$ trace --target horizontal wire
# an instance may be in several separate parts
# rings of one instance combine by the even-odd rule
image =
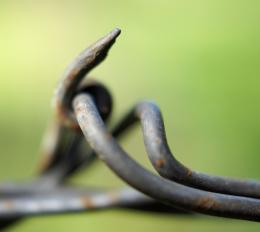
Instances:
[[[104,208],[119,207],[125,207],[136,206],[155,202],[150,198],[133,189],[129,188],[109,190],[99,190],[95,189],[91,191],[91,189],[77,189],[76,187],[69,189],[64,187],[62,188],[54,189],[49,191],[35,194],[27,194],[17,197],[18,196],[0,199],[0,218],[2,219],[25,216],[29,216],[49,214],[66,213],[81,211],[95,210]]]

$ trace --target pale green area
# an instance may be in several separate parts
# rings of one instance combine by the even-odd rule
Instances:
[[[260,1],[256,0],[211,0],[205,1],[190,0],[154,1],[150,0],[120,1],[23,1],[1,0],[0,5],[0,95],[1,116],[0,121],[0,180],[22,180],[34,175],[38,158],[38,151],[43,131],[51,114],[50,103],[54,88],[66,65],[85,47],[115,27],[122,28],[122,34],[111,51],[107,60],[91,74],[107,85],[115,96],[115,118],[139,100],[145,98],[155,100],[161,107],[165,120],[169,142],[178,159],[194,169],[214,174],[256,178],[260,176],[259,166],[260,108],[259,76],[260,72]],[[256,223],[202,216],[193,217],[171,216],[113,210],[102,212],[95,212],[72,215],[33,218],[25,221],[10,230],[19,232],[58,231],[150,231],[259,231],[260,226]],[[82,184],[117,186],[123,184],[101,162],[89,172],[81,175],[72,181]],[[124,147],[140,161],[148,165],[139,128],[131,134],[123,143]]]

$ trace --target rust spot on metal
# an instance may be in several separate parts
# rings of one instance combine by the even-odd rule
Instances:
[[[155,163],[155,165],[157,168],[161,168],[165,165],[166,161],[163,159],[157,159]]]
[[[187,170],[187,176],[190,177],[192,176],[192,170],[188,169]]]
[[[79,130],[80,128],[78,124],[73,121],[73,119],[69,113],[70,112],[66,110],[63,105],[58,99],[56,102],[56,116],[61,124],[72,129],[73,130]]]
[[[93,202],[90,198],[84,197],[83,196],[80,200],[84,207],[87,208],[94,208],[95,206]]]
[[[4,207],[7,209],[12,209],[13,207],[13,203],[10,201],[8,200],[4,202]]]
[[[50,165],[50,162],[51,164],[53,158],[52,156],[48,154],[44,154],[43,156],[42,154],[42,158],[39,163],[38,169],[40,173],[45,172],[43,171],[47,170]]]
[[[217,202],[213,199],[209,197],[204,197],[200,198],[198,202],[198,206],[204,208],[209,209],[213,207],[216,207],[217,206]]]
[[[75,113],[77,114],[81,113],[84,109],[82,106],[78,105],[79,106],[75,107]]]
[[[57,117],[63,121],[65,117],[66,114],[62,104],[58,99],[56,102],[56,107]]]

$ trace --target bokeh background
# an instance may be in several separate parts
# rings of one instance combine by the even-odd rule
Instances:
[[[112,49],[107,60],[90,74],[108,86],[113,93],[115,101],[114,118],[117,118],[137,101],[141,99],[153,99],[158,103],[162,110],[165,121],[169,143],[179,160],[194,169],[213,174],[255,178],[260,176],[259,162],[260,145],[259,141],[260,133],[259,79],[260,73],[260,0],[163,0],[101,1],[1,0],[0,5],[0,127],[0,181],[9,180],[24,180],[36,175],[39,148],[45,127],[52,114],[51,100],[55,86],[67,64],[84,48],[115,27],[122,28],[122,34]],[[69,215],[37,217],[29,219],[10,229],[10,231],[64,231],[175,231],[259,231],[260,227],[257,223],[203,216],[189,217],[174,215],[160,215],[113,209],[101,212],[85,213]],[[89,171],[71,179],[73,183],[88,185],[107,186],[120,186],[125,185],[100,162]],[[142,140],[140,129],[138,128],[120,143],[139,161],[149,167]]]

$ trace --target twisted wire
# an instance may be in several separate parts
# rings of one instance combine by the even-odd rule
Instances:
[[[83,51],[67,68],[56,90],[54,99],[55,115],[45,137],[42,149],[42,158],[39,164],[39,175],[32,181],[24,183],[4,183],[0,185],[0,228],[5,228],[29,216],[48,214],[68,213],[114,207],[128,208],[135,208],[141,210],[151,210],[159,212],[174,212],[179,209],[183,212],[188,211],[218,216],[249,220],[260,221],[260,182],[255,180],[240,180],[210,175],[191,170],[176,159],[168,145],[162,115],[159,108],[155,103],[146,101],[139,103],[134,107],[109,131],[109,117],[112,111],[112,98],[110,93],[104,85],[85,77],[90,71],[104,60],[109,50],[120,33],[120,29],[115,29]],[[66,180],[82,170],[88,169],[97,158],[101,160],[130,187],[120,189],[104,189],[69,185]],[[146,151],[153,166],[159,175],[154,174],[132,159],[118,143],[118,139],[138,122],[141,124]]]

